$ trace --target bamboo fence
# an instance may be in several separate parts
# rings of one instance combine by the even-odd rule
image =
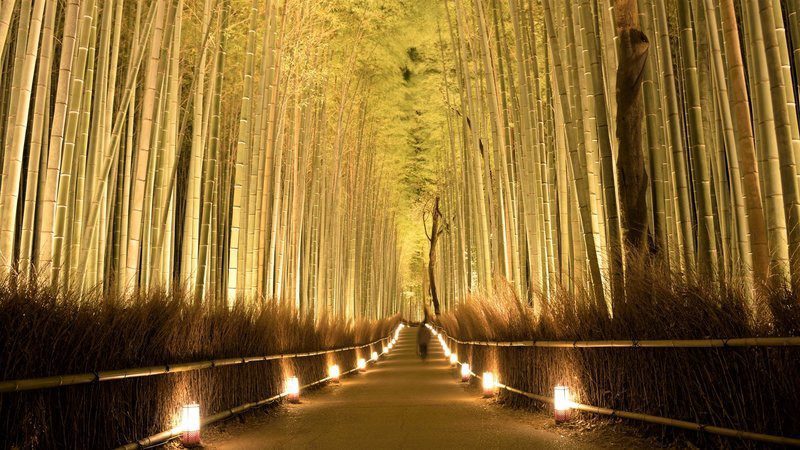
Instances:
[[[390,339],[391,335],[363,345],[343,347],[333,349],[309,352],[278,354],[274,355],[228,358],[135,368],[93,372],[89,373],[50,376],[46,377],[23,379],[0,381],[0,393],[18,392],[98,382],[151,376],[192,371],[210,368],[276,360],[300,358],[335,353],[368,347]]]
[[[440,326],[432,325],[447,338],[459,344],[468,345],[494,347],[532,347],[555,348],[713,348],[736,347],[765,347],[800,346],[800,337],[761,337],[739,338],[689,339],[643,340],[634,339],[626,340],[590,340],[560,341],[538,340],[504,341],[463,341],[450,336]]]
[[[746,439],[778,445],[800,447],[800,439],[745,431],[715,426],[645,414],[618,410],[573,402],[569,402],[570,408],[602,415],[642,421],[655,424],[680,428],[693,431],[702,432],[734,438]],[[553,404],[555,398],[531,393],[497,382],[497,387],[522,396],[545,403]],[[471,370],[470,374],[478,379],[482,378]]]
[[[567,348],[635,348],[639,347],[658,348],[696,348],[774,346],[800,346],[800,337],[747,338],[725,339],[677,340],[626,340],[580,341],[462,341],[449,336],[440,326],[432,325],[447,338],[459,344],[498,347],[544,347]],[[591,413],[640,421],[729,437],[751,440],[773,444],[800,447],[800,439],[745,431],[650,415],[570,402],[571,408]],[[497,382],[497,387],[545,403],[554,403],[554,398],[527,392]],[[472,377],[482,378],[471,370]]]
[[[214,423],[237,415],[252,409],[273,403],[288,395],[288,393],[285,392],[254,402],[247,403],[225,410],[213,415],[205,417],[201,419],[201,426],[204,427]],[[179,426],[174,428],[119,447],[115,450],[133,450],[142,449],[165,443],[170,440],[180,436],[182,431]],[[302,386],[299,388],[302,390],[321,384],[330,380],[330,376]],[[358,371],[358,366],[340,374],[343,376]],[[381,352],[381,356],[385,353]]]

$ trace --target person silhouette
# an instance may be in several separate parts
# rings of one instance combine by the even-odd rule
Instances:
[[[428,347],[431,336],[431,332],[426,325],[428,320],[424,320],[420,325],[417,334],[418,353],[421,359],[424,361],[426,360],[428,351]]]

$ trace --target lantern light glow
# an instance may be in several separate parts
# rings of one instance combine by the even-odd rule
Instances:
[[[182,412],[180,429],[181,431],[181,443],[186,447],[198,446],[201,444],[200,435],[200,408],[199,404],[194,403],[192,404],[183,405]]]
[[[559,385],[554,388],[554,414],[556,422],[559,423],[568,421],[570,417],[570,405],[571,405],[569,389],[568,387]]]
[[[357,368],[358,368],[360,372],[366,372],[366,360],[363,358],[359,358],[357,361]]]
[[[341,372],[339,366],[336,364],[334,364],[329,367],[328,375],[329,373],[329,378],[335,382],[339,383]]]
[[[495,377],[492,372],[484,372],[482,377],[482,381],[483,393],[484,397],[490,397],[494,396],[496,384]]]
[[[300,387],[298,378],[293,376],[287,379],[286,384],[286,392],[289,402],[294,403],[299,403],[300,399]]]
[[[371,359],[374,361],[377,361],[379,357],[379,355],[377,351],[373,351],[371,355]]]
[[[463,382],[467,382],[470,380],[471,374],[470,365],[467,363],[462,363],[461,368],[461,381]]]
[[[450,353],[449,357],[450,365],[454,367],[458,362],[458,355],[455,353]]]

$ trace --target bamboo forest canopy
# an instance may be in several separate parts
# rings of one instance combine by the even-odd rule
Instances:
[[[613,315],[615,303],[625,301],[633,270],[647,256],[677,279],[698,276],[720,283],[735,279],[755,302],[764,289],[800,284],[800,132],[797,107],[800,37],[797,2],[770,0],[441,0],[1,0],[0,5],[0,131],[2,178],[0,197],[0,261],[3,276],[49,284],[64,294],[100,290],[111,300],[144,290],[184,286],[198,302],[229,306],[264,301],[286,302],[307,313],[376,318],[400,312],[414,319],[432,295],[436,310],[451,308],[471,295],[509,287],[522,302],[540,312],[556,292],[588,292],[586,298]]]

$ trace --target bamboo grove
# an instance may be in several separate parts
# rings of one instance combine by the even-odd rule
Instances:
[[[356,62],[354,45],[340,45],[330,40],[337,27],[347,26],[348,16],[336,17],[329,5],[312,1],[200,0],[3,0],[0,5],[2,187],[0,193],[0,258],[3,276],[50,284],[65,293],[101,289],[112,299],[137,291],[185,285],[198,301],[226,305],[270,299],[295,305],[302,311],[350,316],[384,317],[397,310],[400,285],[396,219],[374,141],[373,113],[369,104],[370,74]]]
[[[565,2],[546,0],[448,0],[442,10],[443,44],[446,48],[444,78],[449,134],[439,186],[442,215],[450,227],[440,239],[440,263],[434,276],[443,281],[443,307],[449,307],[475,290],[491,293],[498,276],[510,281],[521,298],[529,298],[537,310],[559,289],[586,292],[613,311],[613,303],[623,298],[626,271],[624,213],[640,215],[646,226],[643,244],[676,278],[694,276],[745,283],[754,299],[761,289],[800,284],[800,195],[798,188],[800,148],[796,80],[800,72],[800,3],[771,0],[580,0]],[[618,87],[626,94],[640,95],[641,121],[634,129],[642,143],[618,117],[620,102]],[[631,142],[643,152],[642,192],[629,188],[630,177],[621,178],[623,160],[630,157]],[[641,64],[640,87],[627,88],[618,70],[633,70],[631,61]],[[620,44],[624,22],[642,31],[639,42]],[[623,59],[628,51],[639,60]]]

